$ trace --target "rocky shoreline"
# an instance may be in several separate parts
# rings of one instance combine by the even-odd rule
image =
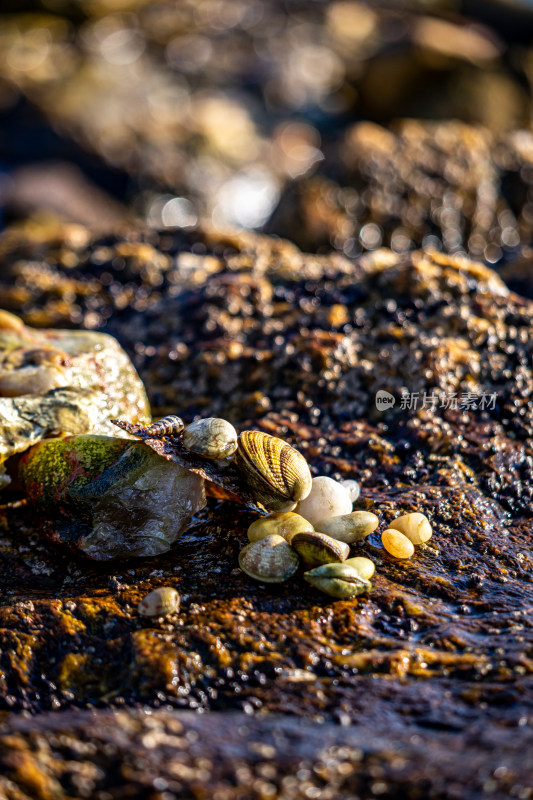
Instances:
[[[8,798],[93,796],[104,800],[146,790],[151,797],[311,797],[295,763],[318,776],[330,747],[348,749],[334,758],[332,796],[437,797],[528,796],[526,757],[532,710],[531,558],[533,381],[531,375],[533,303],[511,292],[494,271],[465,259],[432,252],[399,255],[383,250],[353,263],[339,256],[306,255],[281,240],[251,234],[175,233],[128,234],[103,243],[68,225],[31,242],[13,231],[4,238],[2,288],[7,307],[28,322],[58,326],[85,323],[116,336],[133,360],[147,388],[154,414],[225,415],[241,428],[256,427],[298,445],[314,473],[360,480],[363,489],[358,505],[379,514],[380,525],[360,549],[377,564],[373,592],[348,601],[332,601],[301,582],[268,587],[252,581],[236,567],[254,512],[212,497],[169,553],[154,558],[95,564],[44,540],[27,502],[4,495],[1,511],[0,702],[3,707],[3,789]],[[384,552],[378,535],[397,514],[423,510],[433,525],[432,547],[401,563]],[[136,608],[142,595],[162,584],[176,587],[183,601],[175,621],[139,619]],[[167,752],[145,737],[186,737],[189,730],[198,732],[197,750],[168,739],[178,778],[164,764]],[[380,389],[398,398],[392,411],[379,411],[374,401]],[[404,403],[403,395],[438,396],[432,408]],[[256,738],[272,757],[251,757],[246,742]],[[131,747],[144,768],[127,767]],[[115,774],[109,753],[118,753],[122,773]],[[278,727],[291,744],[275,744]],[[149,786],[155,769],[164,783]],[[203,769],[193,758],[218,765]],[[210,712],[194,718],[186,709]],[[21,290],[20,275],[31,276]],[[444,400],[455,394],[458,407]]]

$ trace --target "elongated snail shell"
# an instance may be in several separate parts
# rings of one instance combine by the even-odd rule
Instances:
[[[309,494],[312,482],[310,471],[305,458],[295,449],[281,439],[259,431],[245,431],[239,435],[236,460],[237,466],[258,500],[269,510],[276,511],[291,510],[297,502]]]
[[[168,415],[144,429],[143,434],[147,434],[153,436],[153,438],[162,438],[166,436],[178,436],[184,428],[184,422],[176,415]]]
[[[237,433],[234,427],[224,419],[210,417],[195,421],[185,428],[182,439],[183,445],[189,450],[206,458],[217,459],[222,459],[234,454],[237,449]]]

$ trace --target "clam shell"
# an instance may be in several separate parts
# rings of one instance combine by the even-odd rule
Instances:
[[[316,588],[325,593],[335,598],[346,599],[356,596],[372,588],[372,584],[365,578],[353,567],[345,563],[327,563],[305,573],[304,574],[304,579]]]
[[[251,543],[272,534],[277,534],[284,537],[290,544],[293,537],[296,533],[314,530],[309,522],[299,515],[291,512],[276,512],[260,518],[252,523],[248,529],[248,538]]]
[[[307,496],[311,489],[312,481],[310,471],[305,458],[295,449],[282,440],[260,431],[245,431],[239,435],[236,463],[258,500],[269,510],[279,511],[292,509],[296,503]]]
[[[338,541],[325,534],[317,532],[302,532],[294,535],[291,541],[291,544],[301,557],[303,561],[306,565],[313,566],[335,562],[342,562],[349,556],[349,545],[343,542]]]
[[[254,579],[262,582],[273,583],[283,582],[290,578],[298,568],[299,560],[296,553],[283,537],[276,534],[272,534],[249,544],[243,548],[239,555],[239,566],[245,573]]]
[[[315,526],[316,530],[326,534],[337,540],[350,544],[362,540],[378,527],[379,521],[376,515],[367,511],[357,511],[349,514],[333,517],[322,520]]]
[[[143,616],[150,617],[162,617],[169,616],[178,611],[180,604],[180,597],[178,591],[171,587],[159,587],[143,597],[138,606],[138,613]]]
[[[237,433],[234,427],[224,419],[216,418],[206,418],[194,422],[187,426],[183,432],[182,439],[183,445],[190,451],[207,458],[216,459],[222,459],[234,454],[237,449]]]
[[[429,540],[432,535],[432,528],[428,518],[423,514],[418,512],[414,512],[399,517],[389,524],[389,528],[399,531],[403,534],[415,545],[421,544]]]

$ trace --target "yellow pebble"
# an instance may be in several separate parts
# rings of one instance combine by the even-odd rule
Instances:
[[[291,512],[276,512],[260,518],[252,523],[248,529],[248,538],[250,542],[254,542],[267,536],[274,534],[281,535],[290,543],[294,535],[301,532],[314,531],[313,527],[308,521],[298,514]]]
[[[414,545],[404,534],[396,530],[389,528],[382,533],[382,542],[385,549],[393,556],[397,558],[410,558],[414,553]]]
[[[356,569],[357,571],[363,578],[370,579],[373,575],[375,571],[375,563],[368,558],[359,556],[360,557],[354,557],[347,559],[344,563],[349,565]]]
[[[422,513],[416,512],[400,516],[390,523],[389,527],[402,533],[415,545],[421,544],[429,540],[432,535],[432,529],[428,518]]]

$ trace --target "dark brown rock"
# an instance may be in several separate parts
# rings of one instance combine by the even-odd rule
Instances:
[[[60,797],[88,798],[148,797],[152,800],[214,797],[229,800],[246,797],[254,800],[270,796],[299,800],[313,795],[325,798],[382,797],[391,800],[401,795],[409,800],[454,800],[458,797],[484,798],[528,797],[533,762],[531,756],[533,741],[529,730],[521,730],[522,753],[514,745],[515,729],[488,730],[477,724],[445,730],[420,729],[416,734],[399,719],[373,720],[371,737],[363,725],[347,725],[342,714],[338,724],[319,724],[282,716],[262,717],[261,723],[245,714],[229,714],[205,715],[164,711],[100,713],[83,711],[44,715],[27,721],[10,715],[0,726],[0,786],[8,800],[31,800]]]
[[[75,558],[38,538],[31,508],[22,504],[2,508],[0,639],[2,673],[0,699],[5,709],[38,711],[76,705],[147,705],[292,714],[359,723],[354,742],[371,739],[380,726],[399,721],[386,744],[400,753],[408,736],[445,729],[427,760],[433,765],[441,752],[463,753],[459,783],[472,798],[485,778],[473,731],[482,729],[502,754],[527,747],[526,724],[532,713],[531,557],[532,471],[531,303],[512,293],[493,271],[470,261],[429,252],[400,257],[385,250],[353,263],[340,257],[307,256],[285,242],[252,235],[151,234],[149,242],[119,239],[73,244],[68,230],[29,243],[13,231],[4,238],[4,288],[11,307],[30,319],[59,322],[47,276],[54,271],[54,293],[76,286],[76,313],[117,336],[133,356],[149,390],[156,414],[179,413],[187,423],[194,414],[228,416],[240,429],[254,426],[298,444],[315,473],[355,477],[363,483],[360,505],[378,513],[381,527],[354,550],[376,561],[373,592],[349,601],[334,601],[314,591],[300,577],[276,588],[255,583],[237,569],[237,557],[254,514],[232,503],[211,500],[170,553],[162,557],[102,566]],[[427,513],[435,532],[430,543],[407,562],[394,561],[381,547],[379,534],[397,515],[411,511]],[[143,594],[162,584],[179,590],[183,602],[177,620],[155,623],[139,618],[135,610]],[[439,396],[497,394],[494,407],[401,408],[401,390]],[[393,410],[377,410],[374,394],[382,388],[398,397]],[[383,781],[397,790],[403,780],[386,758]],[[21,300],[15,278],[22,272],[33,277]],[[442,779],[447,797],[454,794],[450,768]],[[7,728],[27,750],[27,733]],[[132,732],[124,733],[128,748],[139,725],[131,716]],[[439,781],[423,773],[436,797]],[[58,312],[73,323],[69,302]],[[422,773],[408,767],[411,783]],[[252,729],[266,729],[259,716]],[[348,783],[344,795],[360,790]]]
[[[451,253],[462,252],[505,268],[520,257],[520,249],[530,246],[533,229],[533,218],[531,200],[533,134],[527,129],[496,134],[486,129],[456,121],[439,122],[404,119],[387,128],[366,121],[357,123],[347,129],[338,148],[332,149],[318,173],[301,179],[288,186],[266,228],[268,232],[289,237],[303,249],[325,251],[334,248],[353,257],[382,246],[404,253],[419,247],[437,247]],[[523,292],[523,286],[517,281],[514,288]],[[513,281],[512,269],[507,273]]]

